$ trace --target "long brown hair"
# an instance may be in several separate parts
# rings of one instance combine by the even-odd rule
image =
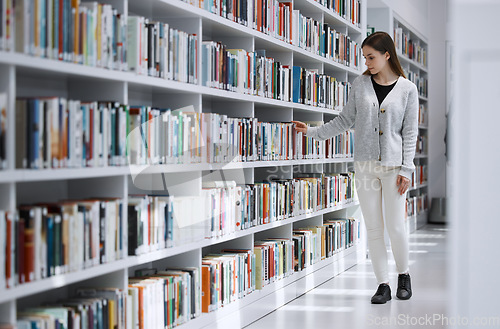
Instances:
[[[395,48],[394,41],[388,33],[382,31],[378,31],[371,34],[366,38],[364,40],[361,47],[362,48],[365,46],[370,46],[384,55],[387,51],[391,57],[388,60],[390,66],[392,70],[396,75],[406,77],[398,59]],[[368,69],[362,74],[367,75],[371,75]]]

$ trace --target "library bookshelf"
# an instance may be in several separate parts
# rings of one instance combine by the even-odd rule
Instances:
[[[428,187],[427,183],[428,149],[428,115],[427,111],[428,99],[427,85],[428,73],[427,65],[428,57],[428,39],[413,27],[403,18],[391,8],[382,0],[372,0],[367,3],[368,30],[371,27],[378,31],[383,31],[389,33],[395,41],[397,54],[403,69],[408,78],[416,84],[419,91],[420,117],[419,120],[419,131],[417,143],[417,151],[415,154],[415,164],[418,166],[423,166],[422,180],[417,179],[417,175],[407,195],[407,205],[411,210],[408,211],[407,226],[409,234],[427,223],[428,207]],[[409,43],[413,43],[410,51]]]
[[[277,99],[213,88],[203,85],[201,74],[204,65],[201,47],[202,41],[216,40],[230,48],[245,49],[248,53],[264,49],[266,55],[289,66],[298,66],[331,76],[342,82],[351,82],[362,73],[362,65],[352,67],[333,60],[180,0],[103,0],[98,3],[111,5],[123,19],[134,15],[165,23],[181,31],[198,36],[195,56],[198,78],[193,84],[122,70],[102,68],[24,54],[13,49],[0,51],[0,92],[6,95],[7,103],[6,168],[0,171],[0,209],[14,213],[19,205],[52,202],[67,199],[102,198],[120,198],[126,206],[130,194],[142,193],[152,195],[166,191],[146,190],[137,187],[130,173],[140,172],[140,178],[152,185],[159,179],[175,185],[175,197],[199,196],[203,183],[211,181],[230,180],[240,184],[253,184],[270,178],[291,179],[298,174],[342,173],[353,170],[352,157],[216,163],[189,163],[45,169],[21,169],[16,164],[19,143],[16,133],[16,98],[57,97],[91,102],[98,101],[175,109],[191,106],[196,113],[217,113],[236,118],[257,118],[261,122],[327,121],[339,114],[342,107],[326,108]],[[253,249],[255,241],[270,238],[292,239],[293,230],[322,224],[324,219],[355,218],[362,222],[362,214],[358,202],[354,198],[336,206],[313,211],[211,238],[189,242],[138,255],[123,255],[120,259],[80,270],[0,289],[0,323],[15,324],[18,312],[62,299],[70,298],[77,289],[84,287],[109,287],[127,290],[130,278],[136,276],[136,270],[193,267],[200,269],[203,256],[225,249]],[[360,224],[360,238],[353,245],[270,284],[216,310],[199,316],[181,325],[180,328],[225,327],[243,327],[353,266],[366,258],[366,244],[363,224]],[[303,15],[330,26],[360,45],[366,33],[366,0],[359,1],[360,25],[354,24],[319,2],[311,0],[294,0],[290,4]],[[127,206],[123,215],[127,219]],[[125,220],[124,233],[128,229]]]

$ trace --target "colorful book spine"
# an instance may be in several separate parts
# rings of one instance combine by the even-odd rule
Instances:
[[[105,263],[124,258],[126,254],[125,247],[127,243],[124,231],[125,220],[122,212],[123,203],[121,199],[91,199],[66,201],[33,205],[20,205],[15,213],[1,212],[0,223],[5,229],[2,233],[2,240],[5,244],[4,264],[1,282],[4,288],[8,288],[28,282],[35,281],[57,275],[74,272]]]

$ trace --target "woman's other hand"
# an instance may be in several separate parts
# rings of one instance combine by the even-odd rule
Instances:
[[[294,128],[299,132],[303,132],[301,133],[306,134],[308,129],[308,125],[300,121],[292,121],[293,124],[294,122]]]
[[[398,175],[397,180],[397,186],[399,186],[398,192],[402,195],[406,192],[410,185],[410,180],[407,178],[401,175]]]

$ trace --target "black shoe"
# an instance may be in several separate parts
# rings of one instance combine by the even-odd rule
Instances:
[[[371,301],[372,304],[383,304],[390,300],[391,300],[391,290],[389,285],[385,284],[380,284],[375,294],[375,295],[372,296]]]
[[[398,277],[398,286],[396,296],[400,299],[405,300],[409,299],[412,295],[411,285],[410,276],[409,274],[399,274]]]

